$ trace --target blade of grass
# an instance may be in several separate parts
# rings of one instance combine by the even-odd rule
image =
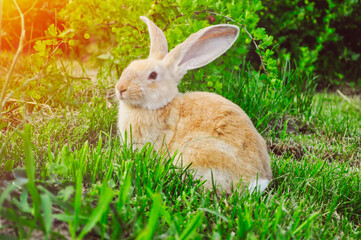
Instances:
[[[77,172],[76,181],[76,187],[74,203],[74,222],[73,220],[70,224],[69,222],[69,228],[72,239],[75,239],[76,237],[76,233],[79,223],[80,212],[81,208],[82,196],[82,184],[83,178],[82,173],[80,168]]]
[[[105,182],[104,181],[102,188],[98,205],[94,210],[89,218],[88,222],[86,224],[79,235],[78,235],[77,239],[82,239],[87,233],[91,231],[91,230],[99,220],[104,213],[109,207],[109,203],[110,203],[112,199],[114,194],[112,189],[107,186]]]
[[[320,212],[315,212],[309,216],[306,221],[305,221],[292,233],[295,235],[303,229],[307,227],[312,221],[320,215]]]
[[[192,235],[197,229],[201,224],[202,222],[203,213],[202,212],[198,212],[198,214],[194,216],[191,220],[187,225],[181,235],[180,238],[182,240],[190,239],[192,236]]]
[[[28,180],[26,184],[27,187],[30,193],[32,198],[33,208],[34,222],[36,222],[40,213],[40,205],[41,201],[40,196],[35,185],[35,166],[34,157],[32,149],[32,144],[30,140],[31,138],[31,127],[30,125],[26,125],[24,131],[23,138],[24,142],[25,158],[25,163]]]
[[[6,199],[7,198],[9,197],[11,192],[17,188],[18,186],[13,183],[14,184],[9,184],[1,194],[0,197],[0,212],[2,211],[4,207],[3,204]]]
[[[159,220],[161,205],[162,207],[162,198],[160,194],[158,193],[153,194],[149,189],[147,189],[148,193],[151,197],[153,201],[153,203],[149,217],[148,223],[145,229],[138,235],[136,239],[139,240],[148,240],[152,239],[153,236],[156,228],[157,228],[157,224]]]
[[[45,228],[45,239],[50,239],[50,237],[52,226],[53,221],[52,210],[52,202],[50,198],[47,194],[41,194],[41,203],[43,211],[43,216]]]

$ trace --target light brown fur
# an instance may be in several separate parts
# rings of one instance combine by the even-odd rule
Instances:
[[[203,92],[192,92],[194,93],[180,94],[176,96],[172,101],[163,108],[152,110],[145,110],[140,108],[128,106],[129,111],[127,115],[129,119],[125,125],[132,126],[132,136],[134,143],[143,145],[151,141],[159,150],[165,142],[167,148],[164,147],[163,150],[168,150],[172,156],[176,150],[181,156],[181,161],[177,162],[178,166],[182,161],[183,167],[192,164],[190,168],[197,169],[204,168],[221,170],[229,173],[235,187],[241,178],[246,183],[250,182],[258,173],[258,178],[262,178],[271,180],[272,176],[269,159],[265,142],[256,130],[248,116],[238,106],[224,98],[216,94]],[[232,186],[223,186],[224,190],[229,193]]]
[[[119,105],[118,126],[121,136],[124,137],[126,131],[131,134],[134,143],[141,146],[149,142],[153,143],[156,148],[162,151],[168,151],[172,155],[177,152],[181,159],[174,164],[186,166],[191,164],[191,168],[196,169],[195,177],[207,179],[206,188],[212,188],[212,179],[229,194],[236,185],[241,181],[253,187],[257,185],[257,179],[261,179],[264,183],[261,187],[263,191],[272,177],[270,162],[265,142],[243,110],[230,101],[214,93],[197,92],[182,94],[178,92],[177,85],[187,70],[202,66],[216,58],[230,47],[238,36],[238,27],[231,25],[217,25],[203,29],[192,35],[184,42],[168,53],[164,34],[149,19],[141,17],[147,23],[151,38],[151,53],[148,59],[134,61],[125,69],[116,86],[116,92],[120,101]],[[156,79],[150,78],[152,72],[158,73]]]

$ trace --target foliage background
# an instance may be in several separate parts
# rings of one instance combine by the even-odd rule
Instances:
[[[221,239],[225,236],[230,239],[359,239],[361,218],[360,198],[361,130],[360,99],[344,96],[315,94],[316,78],[320,86],[334,86],[347,85],[353,90],[359,86],[359,37],[349,38],[348,33],[354,32],[359,23],[359,1],[228,1],[215,0],[179,1],[57,0],[18,0],[26,22],[25,46],[12,74],[8,74],[20,34],[20,19],[12,1],[5,1],[1,28],[0,85],[5,92],[5,99],[1,99],[2,109],[0,121],[0,238],[90,239],[94,238],[113,239]],[[123,145],[116,136],[117,105],[113,95],[115,81],[130,61],[148,56],[149,39],[146,26],[138,17],[142,15],[148,16],[164,30],[171,49],[194,32],[211,24],[230,23],[239,25],[242,33],[234,46],[223,56],[205,67],[188,73],[180,85],[181,91],[198,90],[216,92],[238,104],[251,118],[257,129],[267,140],[274,178],[264,195],[250,194],[240,188],[231,196],[219,195],[214,191],[204,191],[201,181],[193,179],[191,171],[173,167],[174,156],[159,154],[150,143],[141,149],[134,149],[130,139]],[[2,85],[9,78],[9,86]]]
[[[180,43],[192,33],[211,24],[226,23],[237,24],[241,29],[241,34],[233,48],[229,50],[225,56],[204,68],[190,73],[185,78],[180,87],[181,91],[192,90],[205,90],[227,94],[231,100],[241,99],[246,88],[229,92],[231,79],[239,76],[240,69],[250,73],[251,79],[258,87],[255,93],[273,99],[284,93],[288,101],[272,101],[285,104],[279,104],[280,108],[286,108],[297,113],[310,101],[309,94],[300,95],[302,90],[311,92],[315,85],[312,81],[306,82],[308,78],[312,79],[312,72],[308,72],[304,76],[298,75],[297,81],[288,81],[286,72],[290,71],[287,58],[275,58],[274,49],[278,46],[273,37],[267,34],[265,28],[258,27],[260,11],[264,8],[261,1],[242,1],[238,2],[213,0],[185,1],[154,1],[146,0],[140,1],[93,0],[89,1],[73,0],[64,5],[65,1],[55,1],[51,3],[39,1],[25,5],[23,11],[27,13],[48,7],[54,11],[50,19],[55,21],[45,31],[34,39],[26,42],[34,48],[29,53],[30,66],[23,69],[18,68],[18,72],[27,73],[29,78],[35,81],[23,82],[24,78],[14,79],[8,89],[21,89],[12,93],[14,98],[26,103],[35,102],[52,106],[76,105],[78,101],[72,97],[83,91],[83,85],[89,85],[89,76],[81,78],[72,76],[73,63],[78,62],[86,76],[83,65],[86,62],[100,67],[98,74],[98,80],[94,83],[98,89],[111,88],[123,69],[132,60],[148,56],[149,40],[146,26],[138,17],[145,14],[164,30],[170,49]],[[261,120],[267,118],[275,123],[277,118],[282,118],[276,111],[269,111],[271,107],[264,107],[262,111],[254,112],[255,107],[245,101],[242,106],[254,120],[258,119],[265,129],[268,122]],[[18,19],[12,18],[4,26],[5,30],[14,26]],[[26,110],[31,112],[40,108],[34,104],[25,104]],[[1,64],[4,70],[8,69],[10,61],[4,56]],[[33,32],[34,24],[26,24],[26,33]],[[298,90],[298,96],[295,102],[289,101]],[[36,20],[38,15],[34,14],[26,17]],[[43,21],[42,29],[50,21]],[[16,101],[17,108],[23,109],[24,103],[20,107]],[[9,103],[5,103],[8,109],[12,109]],[[68,56],[68,60],[64,62],[64,56]],[[11,9],[10,13],[14,14],[15,9]]]
[[[360,14],[361,8],[361,2],[357,0],[338,1],[330,0],[298,0],[294,1],[284,0],[270,1],[263,1],[264,8],[261,13],[261,17],[260,26],[264,26],[277,39],[279,46],[277,53],[290,55],[293,60],[297,62],[297,66],[305,71],[315,71],[320,77],[320,87],[325,87],[330,84],[336,86],[348,84],[353,87],[357,86],[361,87],[361,71],[359,67],[361,63],[361,18]]]
[[[139,16],[143,15],[151,17],[165,32],[171,48],[182,41],[191,33],[209,24],[229,22],[225,17],[231,17],[236,22],[244,25],[264,49],[268,48],[270,52],[262,54],[271,74],[276,65],[268,58],[275,51],[279,59],[292,59],[291,63],[306,73],[314,72],[319,76],[320,86],[324,87],[330,85],[337,86],[346,84],[355,87],[360,85],[360,55],[361,51],[360,30],[360,17],[361,3],[357,0],[340,1],[324,0],[307,1],[302,0],[290,1],[286,0],[274,1],[219,1],[215,0],[181,1],[151,0],[139,1],[92,0],[88,1],[76,0],[70,1],[60,0],[54,1],[38,0],[34,2],[22,0],[18,1],[26,15],[26,34],[28,42],[26,49],[29,53],[37,40],[45,37],[45,41],[38,41],[35,48],[41,55],[48,56],[52,46],[62,43],[58,50],[60,55],[62,50],[69,54],[74,51],[79,59],[85,60],[96,57],[109,51],[109,55],[103,55],[102,59],[113,60],[120,69],[128,64],[131,59],[146,56],[148,38],[145,26],[139,21]],[[20,31],[20,21],[12,1],[5,1],[2,34],[2,49],[16,50]],[[240,37],[236,56],[242,56],[248,53],[248,58],[252,60],[255,67],[259,67],[259,60],[247,35],[243,32]],[[274,37],[267,38],[262,28]],[[55,26],[53,30],[49,29],[48,34],[44,34],[50,25]],[[208,12],[214,12],[220,14],[216,16]]]

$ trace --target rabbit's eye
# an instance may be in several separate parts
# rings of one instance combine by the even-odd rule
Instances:
[[[153,79],[153,80],[157,78],[157,73],[154,71],[150,73],[148,77],[148,79]]]

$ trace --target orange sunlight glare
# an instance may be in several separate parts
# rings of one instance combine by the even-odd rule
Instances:
[[[57,13],[60,9],[59,6],[63,6],[69,1],[65,0],[16,0],[21,10],[24,15],[26,32],[26,41],[33,40],[44,36],[44,31],[52,24],[60,25],[57,18]],[[1,32],[1,49],[5,49],[13,52],[17,47],[21,30],[21,24],[20,17],[13,0],[3,0],[3,8]],[[32,46],[30,43],[27,50],[32,50]]]

